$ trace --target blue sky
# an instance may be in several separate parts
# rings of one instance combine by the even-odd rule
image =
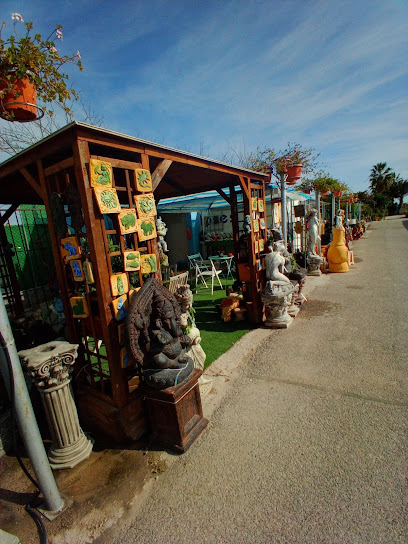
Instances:
[[[1,16],[9,24],[12,11],[21,13],[44,37],[55,24],[63,24],[64,42],[58,45],[62,53],[81,52],[84,68],[82,73],[72,71],[72,78],[83,97],[104,118],[103,127],[218,159],[267,147],[284,148],[289,140],[317,149],[324,168],[355,191],[367,189],[371,166],[383,162],[408,179],[407,155],[408,151],[408,0],[272,0],[268,1],[156,0],[145,1],[75,0],[2,0]]]

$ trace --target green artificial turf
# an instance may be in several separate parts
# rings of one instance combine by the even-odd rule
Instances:
[[[254,327],[247,319],[240,321],[232,321],[225,323],[221,318],[220,312],[218,308],[222,301],[226,296],[225,290],[226,286],[226,279],[221,280],[224,287],[223,291],[218,285],[211,296],[211,289],[203,286],[198,287],[197,295],[193,286],[195,317],[196,325],[200,331],[202,340],[201,344],[206,354],[205,368],[207,367],[230,348],[233,344]],[[233,284],[230,279],[228,285]]]

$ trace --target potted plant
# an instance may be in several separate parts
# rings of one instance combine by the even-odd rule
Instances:
[[[313,190],[317,193],[321,193],[320,194],[322,198],[326,198],[331,190],[338,188],[340,184],[338,180],[325,173],[321,171],[315,178],[311,179],[303,179],[299,187],[302,190],[308,189]]]
[[[54,38],[63,40],[62,26],[58,25],[51,33],[47,39],[43,40],[40,34],[33,34],[33,23],[24,21],[19,13],[12,13],[14,31],[7,37],[2,36],[6,24],[3,20],[0,30],[0,116],[8,120],[29,121],[36,119],[38,110],[37,99],[46,104],[56,102],[68,115],[72,115],[71,109],[67,105],[67,101],[79,99],[74,89],[67,84],[68,75],[60,71],[63,65],[69,63],[76,64],[82,71],[81,57],[79,52],[73,55],[61,56],[55,45]],[[18,24],[23,24],[25,28],[24,34],[20,35],[18,31]],[[52,115],[52,110],[46,110],[48,114]]]
[[[295,149],[293,151],[283,156],[279,157],[275,160],[276,171],[280,176],[283,172],[287,174],[286,183],[288,185],[294,185],[301,177],[303,164],[302,160],[301,153]]]

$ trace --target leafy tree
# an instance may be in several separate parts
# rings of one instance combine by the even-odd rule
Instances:
[[[284,162],[301,163],[303,164],[302,172],[305,174],[310,174],[314,172],[318,165],[318,157],[321,155],[313,148],[305,148],[299,144],[288,142],[287,147],[283,150],[277,151],[273,148],[262,149],[258,147],[255,153],[251,153],[248,157],[245,165],[249,168],[258,171],[267,172],[272,171],[275,175],[279,175],[280,171],[280,167]]]

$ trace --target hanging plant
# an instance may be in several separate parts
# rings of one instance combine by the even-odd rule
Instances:
[[[24,22],[23,17],[17,13],[12,13],[14,32],[4,39],[3,34],[6,24],[3,20],[0,30],[0,116],[11,121],[29,121],[38,118],[38,111],[37,100],[41,103],[48,104],[54,102],[60,106],[68,116],[72,116],[72,110],[66,105],[69,101],[78,99],[77,91],[68,85],[68,75],[60,71],[63,65],[69,63],[77,65],[82,71],[81,57],[79,51],[73,55],[60,56],[53,39],[63,40],[62,26],[58,25],[51,33],[47,39],[43,40],[40,34],[32,34],[33,24],[29,22]],[[20,37],[17,27],[22,23],[25,27],[25,34]],[[54,111],[44,109],[51,117]]]

